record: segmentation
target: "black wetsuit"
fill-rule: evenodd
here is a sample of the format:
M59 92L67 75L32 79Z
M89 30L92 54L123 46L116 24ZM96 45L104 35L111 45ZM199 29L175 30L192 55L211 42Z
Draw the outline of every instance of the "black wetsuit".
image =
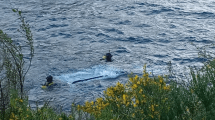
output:
M112 55L110 53L106 53L106 60L107 62L111 62L112 60L111 59Z
M54 78L50 75L46 78L47 80L48 81L44 84L47 86L51 83L52 83L53 79Z

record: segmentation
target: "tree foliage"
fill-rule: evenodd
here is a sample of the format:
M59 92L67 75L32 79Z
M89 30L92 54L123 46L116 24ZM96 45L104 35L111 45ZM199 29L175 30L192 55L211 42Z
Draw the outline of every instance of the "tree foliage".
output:
M1 30L0 31L0 113L2 118L4 119L5 112L9 107L11 94L11 90L16 90L20 98L23 98L27 96L24 92L24 82L26 73L29 71L31 64L32 59L34 55L33 41L33 37L30 29L29 24L26 23L24 17L22 16L22 12L17 9L12 9L13 12L17 13L21 22L20 29L17 30L25 37L25 43L29 46L30 52L29 64L26 66L25 62L27 62L23 59L23 55L22 50L20 44L19 46L14 44L12 39L5 33Z

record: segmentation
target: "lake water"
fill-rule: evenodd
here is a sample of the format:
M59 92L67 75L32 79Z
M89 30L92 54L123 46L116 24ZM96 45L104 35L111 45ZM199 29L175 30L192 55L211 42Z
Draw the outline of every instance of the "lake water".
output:
M173 70L176 74L176 76L186 80L183 74L189 75L188 66L194 66L201 67L206 59L198 58L198 52L196 48L189 43L193 42L197 46L202 46L209 45L214 42L215 30L215 2L212 0L164 0L161 1L149 0L59 0L0 0L0 28L10 36L11 36L17 45L23 46L23 52L27 62L29 51L23 41L23 39L17 31L19 27L20 22L17 15L11 11L12 8L17 8L22 11L26 21L30 24L34 40L35 55L33 59L31 68L26 77L25 86L29 91L29 102L34 109L35 107L35 101L39 101L39 107L43 104L42 100L51 100L50 104L56 107L62 105L64 111L69 111L71 102L75 100L75 103L82 104L87 100L93 100L102 95L102 91L109 86L115 85L117 81L124 83L128 80L127 73L133 72L141 76L143 69L143 65L147 63L147 71L151 72L155 75L167 74L167 64L170 60L173 66ZM48 75L54 76L54 81L59 85L48 91L44 91L39 87L45 82ZM113 62L100 61L103 55L110 51L113 56ZM70 84L77 80L90 78L99 76L104 76L100 78L74 84ZM210 47L207 51L214 52L214 48Z

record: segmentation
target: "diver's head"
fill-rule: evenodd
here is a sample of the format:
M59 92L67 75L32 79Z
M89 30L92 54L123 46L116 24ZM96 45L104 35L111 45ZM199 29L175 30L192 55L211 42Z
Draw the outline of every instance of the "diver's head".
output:
M48 83L51 83L53 81L53 77L50 75L46 78Z
M106 62L111 62L112 60L111 61L112 55L110 53L106 53Z
M102 59L99 60L106 60L106 62L111 62L112 60L111 61L112 55L110 53L110 49L108 54L107 52L106 55L103 56Z

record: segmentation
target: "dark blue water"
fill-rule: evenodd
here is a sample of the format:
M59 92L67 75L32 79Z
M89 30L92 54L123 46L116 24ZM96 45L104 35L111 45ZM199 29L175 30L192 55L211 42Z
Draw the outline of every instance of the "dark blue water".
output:
M122 72L126 73L133 72L141 75L143 65L147 62L147 70L157 75L162 74L167 74L167 63L171 60L176 76L186 80L183 74L188 75L189 71L186 67L191 66L196 66L201 67L206 59L198 58L198 52L196 48L190 44L191 42L200 47L214 43L215 23L215 2L211 0L189 0L185 1L177 0L164 0L160 1L148 0L82 0L69 0L65 1L55 0L0 0L0 29L9 34L17 44L24 46L23 51L27 61L29 52L28 49L23 41L23 39L17 31L20 23L16 14L12 12L11 8L17 8L23 11L23 15L26 21L30 24L34 37L34 41L35 55L33 59L31 68L26 77L26 86L30 89L29 94L29 100L33 107L36 100L42 101L49 98L56 102L51 102L53 106L62 105L64 111L70 110L71 101L75 100L75 102L81 104L86 100L92 100L102 95L102 91L108 86L115 85L117 81L124 83L128 80L126 74L121 74ZM42 91L39 85L44 83L45 79L49 75L53 75L55 81L61 85L50 91ZM93 76L102 75L108 75L108 78L92 80L86 82L78 83L72 86L68 84L77 79L75 76L80 75L79 79L84 79ZM113 62L106 63L100 60L104 54L108 52L110 50L113 56ZM207 51L214 52L214 48L208 48Z

